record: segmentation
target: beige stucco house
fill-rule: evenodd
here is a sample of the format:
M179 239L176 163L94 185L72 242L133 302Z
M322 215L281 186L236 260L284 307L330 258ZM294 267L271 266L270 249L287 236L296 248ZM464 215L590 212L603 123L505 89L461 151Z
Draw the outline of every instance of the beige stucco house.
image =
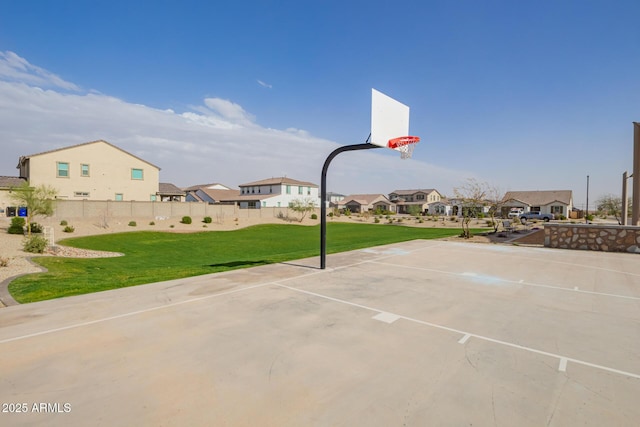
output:
M573 207L572 190L551 190L549 191L510 191L506 193L502 200L503 208L503 214L513 207L521 208L526 212L536 212L553 214L557 217L562 215L568 218Z
M19 187L24 184L26 180L18 177L0 176L0 216L5 216L7 213L7 208L11 207L15 207L15 202L11 198L11 192L13 188Z
M389 194L389 200L397 205L397 213L405 214L410 212L411 206L417 206L419 212L424 213L428 212L429 208L429 204L440 201L443 197L436 189L417 189L413 190L396 190Z
M388 211L395 212L395 205L385 196L381 194L355 194L347 196L340 202L340 206L344 206L345 209L349 209L350 212L357 213L380 210L381 211Z
M153 201L158 200L160 168L117 147L103 140L99 140L20 157L18 167L20 177L27 179L33 187L44 184L54 187L58 191L58 199L81 200Z

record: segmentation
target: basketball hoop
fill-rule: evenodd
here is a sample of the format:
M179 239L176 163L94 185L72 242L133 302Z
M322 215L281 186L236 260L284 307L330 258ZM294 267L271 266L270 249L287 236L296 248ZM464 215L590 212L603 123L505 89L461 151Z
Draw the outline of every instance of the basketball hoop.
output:
M401 159L406 159L411 158L414 149L416 145L420 140L420 138L416 136L406 136L390 139L388 143L388 147L395 150L400 151L401 155Z

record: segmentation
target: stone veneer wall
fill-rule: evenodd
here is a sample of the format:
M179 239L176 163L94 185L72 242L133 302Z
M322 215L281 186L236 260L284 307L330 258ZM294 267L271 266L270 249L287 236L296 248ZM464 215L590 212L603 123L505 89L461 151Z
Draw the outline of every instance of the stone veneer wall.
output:
M544 246L553 248L618 252L640 253L640 227L634 226L601 225L583 224L545 224L544 229L545 237L544 242Z

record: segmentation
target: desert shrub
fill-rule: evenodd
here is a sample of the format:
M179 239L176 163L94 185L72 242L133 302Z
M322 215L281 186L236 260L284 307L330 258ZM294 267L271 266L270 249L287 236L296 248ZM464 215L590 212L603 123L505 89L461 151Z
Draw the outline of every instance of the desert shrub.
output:
M328 216L331 217L335 216L334 215L334 213L333 212L329 212Z
M24 234L24 230L23 226L11 224L8 228L8 234Z
M212 223L212 218L208 216L206 216L205 218L204 216L203 222L207 224Z
M48 244L47 240L43 237L38 235L34 235L25 240L23 246L24 251L31 253L43 253L46 248Z
M31 233L42 233L43 231L43 227L39 224L34 222L30 224L30 229Z
M171 223L170 228L174 228L176 226L172 224Z
M22 217L12 217L11 222L11 224L8 229L8 233L11 234L24 234L25 219Z
M592 214L588 214L586 217L587 220L589 221L593 221L594 219L594 215Z
M316 220L318 218L317 214L313 213L315 214L313 214L309 217L314 220Z
M9 263L9 259L4 257L0 257L0 267L8 267Z
M133 227L137 226L137 225L136 221L130 221L128 224L128 226L132 226Z
M189 216L183 216L180 222L184 224L191 224L192 222L192 218Z
M71 233L75 231L75 228L72 226L66 226L63 230L63 232L67 233Z
M25 219L22 217L12 217L11 222L12 227L13 225L17 226L24 227L26 223Z
M63 220L60 222L60 226L64 226L68 225L68 222L66 220Z
M154 223L156 222L152 221L148 223L150 224L149 225L153 226L156 224Z
M376 217L374 220L374 223L380 223L380 219Z
M564 215L560 214L561 215L557 215L556 218L558 220L565 220L568 218Z

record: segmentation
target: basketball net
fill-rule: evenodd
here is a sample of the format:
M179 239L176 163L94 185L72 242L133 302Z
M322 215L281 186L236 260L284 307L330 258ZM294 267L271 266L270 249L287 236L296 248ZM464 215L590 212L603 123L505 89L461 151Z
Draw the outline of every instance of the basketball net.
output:
M420 140L420 138L415 136L406 136L389 140L388 147L400 151L401 159L407 159L411 158L414 150L417 144Z

